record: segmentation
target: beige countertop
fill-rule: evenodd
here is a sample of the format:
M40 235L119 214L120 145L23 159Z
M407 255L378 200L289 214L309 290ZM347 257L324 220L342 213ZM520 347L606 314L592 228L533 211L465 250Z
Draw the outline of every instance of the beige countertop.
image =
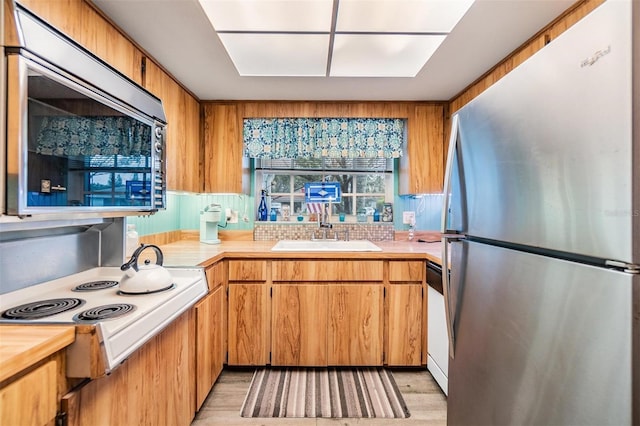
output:
M0 325L0 382L35 364L41 360L73 343L75 339L75 329L73 325L68 326L54 325Z
M320 259L412 259L430 260L441 264L441 242L425 243L413 241L381 241L373 242L383 250L376 252L276 252L270 250L278 241L223 241L215 246L190 240L183 240L160 246L164 255L164 266L207 266L223 258L256 258L301 259L309 258Z

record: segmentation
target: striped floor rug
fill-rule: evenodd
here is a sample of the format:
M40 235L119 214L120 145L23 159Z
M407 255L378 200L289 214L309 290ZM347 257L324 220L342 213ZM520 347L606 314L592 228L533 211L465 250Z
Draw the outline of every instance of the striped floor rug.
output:
M380 368L263 368L256 370L241 410L241 417L314 417L337 418L349 417L362 418L408 418L410 414L390 371Z

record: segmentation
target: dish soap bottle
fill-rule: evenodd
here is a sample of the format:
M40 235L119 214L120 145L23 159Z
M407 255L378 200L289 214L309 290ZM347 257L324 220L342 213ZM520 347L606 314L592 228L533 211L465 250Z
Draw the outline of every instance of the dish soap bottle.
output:
M261 199L258 210L258 220L261 221L267 221L268 213L268 211L266 201L266 191L262 189L261 194Z

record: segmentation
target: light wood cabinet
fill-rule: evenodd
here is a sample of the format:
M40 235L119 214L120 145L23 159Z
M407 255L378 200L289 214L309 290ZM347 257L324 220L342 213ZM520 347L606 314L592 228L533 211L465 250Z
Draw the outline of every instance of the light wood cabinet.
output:
M426 282L426 266L424 261L388 261L388 279L386 303L385 346L386 364L393 366L417 366L426 363L426 299L424 298Z
M328 365L366 365L370 366L383 365L383 286L378 284L329 284L328 289L328 334L327 339Z
M195 404L195 390L192 378L195 370L195 358L192 353L195 343L192 309L175 320L166 328L134 353L108 376L92 380L64 396L61 409L67 413L67 425L189 425L193 419Z
M167 188L173 190L181 190L195 192L201 192L200 165L200 159L199 122L200 118L199 109L196 105L197 101L182 89L174 80L152 61L146 61L145 88L162 100L165 113L167 119L166 144L165 150L166 156Z
M204 161L204 192L243 193L249 193L249 176L248 159L243 157L242 124L242 117L236 104L226 104L204 103L203 108L203 139Z
M422 362L422 350L426 343L423 346L423 329L426 328L424 322L422 301L423 287L419 284L390 285L387 296L388 306L387 324L388 328L388 347L386 351L386 364L393 366L419 366Z
M271 265L271 278L273 282L271 348L273 365L298 365L311 366L334 365L383 365L383 260L328 260L304 260L298 261L274 260Z
M196 411L201 407L222 370L226 354L225 337L226 288L224 278L223 262L219 262L206 270L208 285L212 292L195 305L196 327Z
M326 285L302 284L281 284L273 286L272 293L271 364L281 366L327 366L327 315L328 311L327 300L328 294Z
M267 260L228 260L228 271L229 290L228 299L228 324L227 329L228 365L266 365L269 361L269 332L270 328L269 315L270 304L268 299L269 293L269 287L267 281Z
M441 192L443 187L445 162L444 119L445 107L441 104L420 104L415 106L408 120L407 128L408 140L403 155L400 160L399 180L399 194L435 193Z
M50 425L54 424L57 412L57 373L56 362L52 360L40 366L6 386L0 389L0 424L5 425Z
M267 287L264 283L250 284L243 284L229 281L228 320L228 365L266 365L268 361L268 320L267 311L268 307L267 292Z

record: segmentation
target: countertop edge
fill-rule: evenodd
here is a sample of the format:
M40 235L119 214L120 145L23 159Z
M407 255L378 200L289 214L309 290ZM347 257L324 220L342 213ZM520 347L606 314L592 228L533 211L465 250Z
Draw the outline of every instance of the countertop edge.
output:
M0 381L3 381L17 374L56 352L65 348L75 341L75 325L32 325L28 324L14 325L2 325L0 328ZM28 336L29 331L36 331L37 336ZM30 326L32 330L25 329Z

